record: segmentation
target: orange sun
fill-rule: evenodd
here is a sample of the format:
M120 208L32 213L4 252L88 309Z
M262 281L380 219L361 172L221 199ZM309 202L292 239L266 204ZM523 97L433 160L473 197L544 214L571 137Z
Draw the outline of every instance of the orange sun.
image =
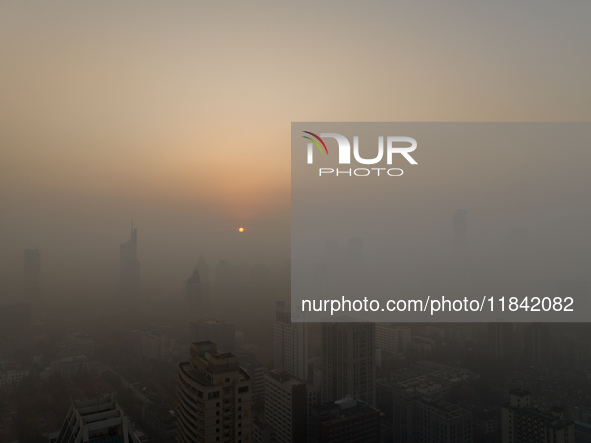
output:
M237 230L241 233L244 232L244 228L242 227L241 227Z

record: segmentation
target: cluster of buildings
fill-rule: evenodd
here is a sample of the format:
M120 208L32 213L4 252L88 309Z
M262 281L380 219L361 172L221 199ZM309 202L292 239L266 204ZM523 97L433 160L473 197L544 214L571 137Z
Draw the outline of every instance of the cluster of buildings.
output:
M276 443L299 442L327 443L368 442L407 442L472 443L478 429L483 441L521 442L574 443L577 435L591 434L591 428L567 418L561 409L536 406L525 389L512 390L507 403L496 411L482 410L470 404L449 399L455 390L478 380L479 375L456 365L420 360L377 378L383 356L402 359L410 352L416 356L427 356L441 344L472 340L472 327L465 325L429 325L417 336L409 326L384 323L360 323L344 320L320 325L321 355L316 361L309 359L309 327L304 318L295 318L285 301L275 304L273 369L269 370L250 352L236 342L237 333L234 324L209 317L209 271L202 256L186 283L185 312L190 344L187 355L177 367L176 404L172 406L151 401L144 404L143 418L150 440L163 443L223 442ZM139 435L112 395L98 395L93 399L74 401L59 431L50 436L50 442L148 442L148 435ZM546 326L531 324L516 327L506 323L494 323L486 328L490 359L497 362L510 361L522 350L520 358L532 364L541 364L552 358L549 332ZM64 377L75 376L94 356L94 341L83 331L71 328L59 345L59 357L52 368ZM171 361L174 339L171 326L152 325L130 333L133 352L146 361ZM139 262L137 258L137 231L132 224L130 240L120 246L120 290L131 297L139 292ZM25 285L30 295L39 294L39 250L26 250L25 255ZM0 387L19 384L29 373L9 362L0 362ZM454 244L459 255L466 249L467 215L463 209L454 213ZM223 259L216 271L220 294L233 292L231 283L237 270ZM9 325L11 312L26 320L31 315L25 303L1 315ZM350 255L357 258L362 252L358 241L349 244Z
M326 342L335 358L326 360L321 376L323 385L331 388L319 390L308 376L307 342L307 324L298 322L292 323L289 310L281 302L276 305L274 370L263 372L264 408L254 415L253 406L255 380L247 371L241 368L239 358L233 353L220 351L211 340L192 343L189 362L179 363L179 383L177 407L177 441L188 442L198 441L273 442L313 441L328 442L380 441L380 412L374 407L375 385L375 371L373 349L373 325L350 323L337 323L325 326ZM346 394L350 390L355 396Z

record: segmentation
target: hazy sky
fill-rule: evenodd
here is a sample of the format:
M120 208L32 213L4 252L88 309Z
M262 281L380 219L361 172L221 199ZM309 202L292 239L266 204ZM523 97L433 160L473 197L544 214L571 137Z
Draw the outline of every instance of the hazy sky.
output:
M253 246L261 259L287 256L289 236L290 121L589 121L591 116L591 3L586 1L459 2L332 2L64 1L1 0L0 5L0 263L3 273L21 269L23 248L39 246L43 257L63 257L63 263L76 262L90 249L117 262L119 244L127 239L130 217L135 217L139 232L140 256L143 266L154 255L177 254L191 262L202 250L211 256L234 255L235 229L242 224L249 228L250 241L240 237L243 258Z

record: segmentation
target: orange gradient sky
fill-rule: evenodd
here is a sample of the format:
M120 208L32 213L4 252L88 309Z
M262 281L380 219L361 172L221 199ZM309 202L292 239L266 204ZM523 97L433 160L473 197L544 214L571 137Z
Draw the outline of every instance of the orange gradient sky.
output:
M232 229L267 218L289 220L290 121L588 121L591 116L591 26L591 4L587 1L451 2L298 2L92 1L54 1L7 0L0 2L0 193L4 231L0 238L12 255L43 237L42 226L49 220L56 224L78 212L96 213L118 211L118 221L147 215L143 208L150 206L155 213L190 208L225 219Z

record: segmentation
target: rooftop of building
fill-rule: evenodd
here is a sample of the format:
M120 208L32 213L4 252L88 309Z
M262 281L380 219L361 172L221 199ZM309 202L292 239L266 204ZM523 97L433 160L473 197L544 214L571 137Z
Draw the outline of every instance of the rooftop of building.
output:
M345 397L345 398L332 402L325 403L312 407L323 416L323 413L330 413L330 418L323 420L323 423L328 424L358 416L369 414L379 414L378 410L373 408L367 404L349 397Z
M396 390L401 393L413 394L431 394L447 388L462 381L477 379L478 375L464 368L456 367L428 361L418 361L409 368L405 368L392 372L390 378L382 378L377 381L378 385Z
M200 342L195 342L191 344L190 352L191 358L189 362L185 362L179 363L179 369L186 373L191 379L204 386L214 386L213 380L212 382L210 375L216 375L232 372L238 373L239 381L246 380L250 380L250 377L245 370L239 367L239 358L230 352L218 353L216 344L210 341L202 341Z
M73 402L65 422L57 439L58 442L65 441L69 441L74 436L73 431L79 436L82 429L90 433L91 441L98 441L98 439L114 435L113 432L121 432L123 423L129 421L119 406L114 399L114 395L108 395L87 400L79 400ZM137 438L130 429L128 434L132 442L138 442ZM72 417L81 425L79 426L72 426Z
M113 395L109 395L100 397L92 399L74 401L72 406L76 411L76 415L78 419L87 424L103 421L110 418L120 418L124 416L124 413L115 401Z
M298 379L287 372L279 370L273 369L269 371L269 376L276 381L282 384L289 385L296 385L307 384L303 381Z
M536 405L518 406L511 406L510 404L506 404L504 408L524 414L532 418L534 418L543 423L550 428L558 430L573 425L574 421L563 417L562 414L562 408L546 410L541 407Z
M424 405L430 408L431 412L442 419L449 420L460 417L464 416L471 415L470 411L459 406L440 399L421 398L417 400Z

